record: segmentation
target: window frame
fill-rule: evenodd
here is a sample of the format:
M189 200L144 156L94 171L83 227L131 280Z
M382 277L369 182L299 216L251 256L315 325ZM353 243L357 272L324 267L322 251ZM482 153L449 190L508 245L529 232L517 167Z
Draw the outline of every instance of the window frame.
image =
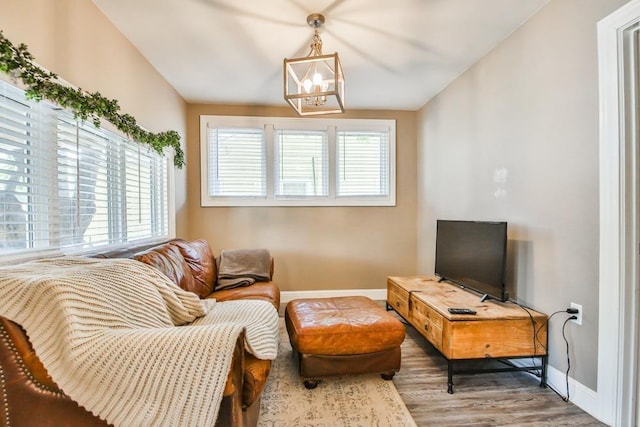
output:
M349 119L327 118L295 118L244 116L200 115L200 157L201 207L287 207L358 206L396 206L396 119ZM209 183L209 161L208 128L260 128L264 130L265 149L266 197L237 196L212 196L208 195ZM327 196L277 196L275 132L279 130L299 130L303 131L314 130L328 131L328 173L329 187ZM388 134L388 195L374 196L345 196L336 194L338 177L337 160L337 134L342 131L365 132L379 132Z

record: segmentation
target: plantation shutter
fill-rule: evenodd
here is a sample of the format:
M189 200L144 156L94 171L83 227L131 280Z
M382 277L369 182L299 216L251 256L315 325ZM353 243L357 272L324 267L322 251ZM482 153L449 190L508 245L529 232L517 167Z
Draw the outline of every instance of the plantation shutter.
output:
M209 178L208 192L210 196L243 196L266 197L266 169L264 131L260 128L226 129L208 128Z
M339 131L337 137L337 167L338 171L337 190L337 196L389 196L389 140L387 132L367 132Z
M201 183L200 201L202 206L395 206L395 134L396 124L394 120L350 119L219 116L200 115Z
M275 166L276 172L276 196L328 196L328 136L326 131L279 130L275 132L276 158Z

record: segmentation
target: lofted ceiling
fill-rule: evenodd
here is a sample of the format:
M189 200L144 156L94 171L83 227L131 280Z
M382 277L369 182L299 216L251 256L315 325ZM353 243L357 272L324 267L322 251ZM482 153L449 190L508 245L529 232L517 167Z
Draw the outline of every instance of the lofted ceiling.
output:
M286 105L283 99L283 59L307 55L313 32L306 22L307 14L323 13L327 20L321 32L324 53L338 52L344 68L346 108L414 110L419 108L479 59L483 57L546 4L548 0L220 0L92 0L105 15L180 94L189 103Z

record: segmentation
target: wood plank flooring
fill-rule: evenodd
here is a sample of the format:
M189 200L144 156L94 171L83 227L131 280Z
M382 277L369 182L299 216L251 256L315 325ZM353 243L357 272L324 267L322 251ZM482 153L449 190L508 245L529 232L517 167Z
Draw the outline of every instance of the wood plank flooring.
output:
M402 346L402 367L400 372L395 375L393 381L418 426L448 426L605 426L573 404L564 402L552 389L539 387L539 379L527 373L517 372L454 376L454 394L450 395L446 392L447 370L446 359L410 325L406 325L407 329L406 339Z
M446 393L447 371L446 359L432 346L410 325L406 325L407 335L402 347L402 369L394 377L393 382L406 405L419 427L440 427L471 426L475 427L512 426L550 427L563 426L606 426L573 404L565 402L550 389L539 387L539 379L529 374L520 372L492 374L454 376L454 395ZM285 305L281 304L280 315L283 316ZM383 306L385 301L376 301Z

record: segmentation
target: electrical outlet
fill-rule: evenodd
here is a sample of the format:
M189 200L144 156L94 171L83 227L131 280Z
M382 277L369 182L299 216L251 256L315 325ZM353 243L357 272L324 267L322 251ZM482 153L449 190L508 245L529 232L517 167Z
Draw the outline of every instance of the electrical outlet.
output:
M582 325L582 319L583 313L582 306L578 304L572 302L570 306L572 308L574 308L578 310L578 314L573 314L578 318L576 319L572 319L571 321L579 325Z

